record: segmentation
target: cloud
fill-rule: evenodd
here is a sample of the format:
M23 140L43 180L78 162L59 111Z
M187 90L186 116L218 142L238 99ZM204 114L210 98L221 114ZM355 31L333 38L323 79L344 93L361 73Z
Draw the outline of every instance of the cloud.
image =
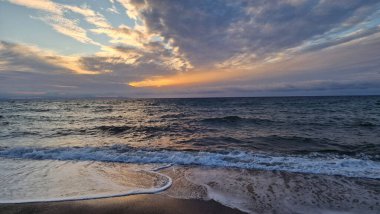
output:
M325 49L317 52L312 52L304 53L295 57L263 62L259 61L247 67L238 67L232 70L229 65L227 68L217 68L214 70L201 70L185 73L168 76L151 77L141 81L130 82L129 84L134 87L155 87L185 85L201 85L219 82L223 85L228 83L241 85L243 81L233 81L242 79L248 82L244 84L251 84L256 81L268 78L292 76L294 81L303 76L309 78L314 78L311 76L316 76L319 78L339 78L339 79L351 77L354 79L369 74L366 78L372 78L380 74L379 66L380 58L376 51L380 48L380 33L374 35L344 43L329 49Z
M79 74L97 74L99 71L93 71L85 69L83 67L79 62L79 57L75 56L61 56L55 53L44 50L39 49L38 47L32 46L23 45L0 41L0 57L1 55L0 64L0 71L17 71L21 72L44 73L51 74L55 72L71 72Z
M118 10L115 5L115 0L110 0L110 2L112 6L109 8L107 8L107 11L111 13L118 14L120 14Z
M112 27L108 28L101 28L91 29L91 33L92 32L99 34L104 34L111 38L110 42L114 44L122 44L139 48L143 47L144 43L149 42L150 38L150 36L143 32L142 31L133 29L125 25L122 25L116 28Z
M200 65L219 63L237 54L252 53L262 57L279 52L289 48L297 47L307 41L313 41L316 37L330 33L342 32L363 21L377 10L379 3L373 0L366 1L352 0L339 3L328 1L247 1L242 0L236 1L216 0L210 1L206 0L201 3L193 1L147 1L143 8L139 2L140 14L150 31L161 35L166 39L172 39L175 46L185 53L193 64Z
M62 8L57 4L48 0L32 0L34 1L26 0L9 0L9 2L15 4L27 7L33 9L41 10L42 11L51 13L56 14L63 14Z
M60 55L52 51L43 50L35 46L0 41L0 72L24 72L37 73L51 75L59 73L70 73L83 75L105 75L109 73L114 73L110 76L116 80L124 79L126 81L154 75L164 75L176 73L177 69L181 68L174 67L183 65L177 61L178 65L173 65L171 60L175 60L175 56L173 56L171 51L167 50L161 46L162 44L153 42L147 47L147 51L130 47L123 46L107 47L106 51L97 53L89 56L70 56ZM103 76L100 78L106 78Z
M140 19L139 16L139 10L142 9L145 4L144 5L144 0L115 0L118 1L125 9L125 11L129 18L133 19L136 21Z
M46 16L35 18L44 22L51 26L53 29L62 34L70 37L82 43L92 44L101 46L100 45L100 44L94 41L90 38L87 35L87 31L82 28L78 26L78 21L65 18L59 15L46 15Z
M243 85L234 84L226 85L219 84L217 85L206 85L194 87L180 87L172 88L163 87L155 88L155 90L147 90L147 87L135 92L134 96L141 97L157 97L155 96L164 97L221 97L225 96L229 97L240 96L298 96L343 95L375 95L380 93L380 78L370 80L363 80L359 79L353 80L325 80L321 79L300 81L289 81L279 80L275 82L268 82L264 83L256 82L251 82L251 84Z
M277 92L282 91L292 93L297 90L312 91L342 90L351 87L357 90L367 90L362 86L366 83L373 85L379 73L380 61L378 51L380 47L380 3L376 0L361 1L357 0L337 1L315 0L274 0L270 1L248 0L204 0L200 2L189 0L109 0L107 9L90 1L80 5L76 2L45 0L28 1L24 0L9 0L12 4L19 5L38 12L32 18L46 23L55 31L81 43L98 46L90 53L80 53L73 55L62 55L60 50L52 51L40 49L41 43L31 45L19 43L0 42L0 73L3 80L9 77L14 81L31 78L46 79L45 87L54 92L87 93L103 91L118 94L145 95L161 93L170 95L198 93L213 94L245 93L270 91ZM14 91L41 93L42 89L25 81L20 89L9 86ZM81 79L83 84L79 83L76 78ZM37 37L39 32L33 32Z
M265 91L280 92L306 91L323 91L344 90L351 89L349 90L358 89L375 89L380 90L380 78L376 79L370 80L321 80L303 81L293 82L295 83L280 82L273 84L264 85L258 86L228 87L222 90L233 91L236 93L243 92L261 92Z
M82 15L88 23L95 25L96 27L103 28L108 28L112 27L108 22L103 15L90 9L90 8L83 6L81 7L69 5L63 5L62 7L65 9L69 10L72 12Z
M9 2L18 5L33 9L44 12L46 14L34 18L42 21L51 26L53 29L62 34L70 37L82 43L92 44L100 46L100 44L94 41L88 37L86 30L79 26L78 21L71 18L64 17L68 10L82 15L83 15L89 23L94 24L98 26L104 26L107 24L103 17L89 9L85 8L64 5L53 2L49 0L38 0L34 1L26 0L9 0Z
M134 63L139 64L149 63L160 64L168 69L168 71L174 70L181 71L185 71L192 68L191 64L183 54L175 47L168 42L163 41L157 34L147 32L145 25L137 24L137 10L135 5L141 6L141 2L137 1L120 1L127 11L125 12L133 17L136 21L136 26L132 28L126 25L121 25L117 27L113 27L102 14L91 9L86 5L79 6L56 3L47 0L45 6L41 1L31 5L30 1L23 0L12 1L10 2L16 4L48 13L48 14L34 18L44 22L51 26L56 31L62 34L70 37L82 43L95 45L100 47L102 51L94 54L81 61L85 62L90 58L94 59L98 57L102 62L96 63L100 68L107 67L108 69L98 72L110 72L114 70L104 65L104 62L117 62L123 64L130 64ZM110 38L108 42L112 44L111 46L95 41L88 36L88 31L97 34L104 34ZM72 19L67 17L69 12L81 15L87 23L91 24L96 28L86 29L80 26L79 20ZM124 47L133 47L135 53L126 53L120 50ZM97 66L88 66L94 68ZM124 62L119 61L124 59ZM103 66L98 65L103 63Z
M97 57L106 58L118 63L131 65L138 66L142 64L155 64L159 66L163 67L170 73L173 71L185 71L192 68L192 66L184 56L175 49L166 47L165 44L158 41L152 41L148 42L144 40L137 45L129 45L122 42L118 43L114 46L103 46L102 51L95 54ZM117 37L117 34L113 35Z
M49 96L92 96L96 95L103 96L109 96L113 94L125 95L127 87L122 79L128 78L128 72L125 72L125 67L113 67L113 69L120 69L113 74L115 75L110 75L102 68L89 69L90 67L83 63L83 57L79 56L63 56L55 53L42 50L34 46L17 44L1 41L0 46L0 96L6 97Z
M342 3L326 1L286 1L282 0L270 1L227 1L223 0L198 2L190 1L151 1L147 0L143 7L139 2L139 12L150 33L158 34L178 48L188 59L195 68L187 72L169 76L154 76L141 81L132 82L129 84L136 87L159 86L167 86L185 84L207 83L245 76L250 77L264 74L270 76L281 72L274 68L276 64L279 67L290 59L297 58L293 62L304 60L303 55L309 52L323 52L323 49L339 47L339 45L366 38L380 32L380 14L377 9L380 5L377 1L366 1L352 0ZM318 58L321 54L315 53ZM332 62L330 66L335 67Z

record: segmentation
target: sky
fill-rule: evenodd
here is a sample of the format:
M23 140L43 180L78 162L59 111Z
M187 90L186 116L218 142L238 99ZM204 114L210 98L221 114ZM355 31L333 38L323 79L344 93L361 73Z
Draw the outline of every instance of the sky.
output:
M376 0L347 0L341 1L319 0L122 0L0 0L0 97L6 98L21 97L209 97L232 96L288 96L341 95L380 95L380 2Z

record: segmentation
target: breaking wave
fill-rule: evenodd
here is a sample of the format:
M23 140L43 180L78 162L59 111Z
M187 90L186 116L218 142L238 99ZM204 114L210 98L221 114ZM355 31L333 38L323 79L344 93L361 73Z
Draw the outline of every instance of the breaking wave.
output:
M317 153L305 155L279 155L242 151L220 152L161 150L137 149L132 147L121 145L116 145L108 147L61 147L57 148L45 147L41 148L25 147L6 147L0 148L0 157L7 158L15 158L41 160L49 159L54 160L93 161L147 164L160 163L158 164L196 165L214 167L239 168L246 169L274 170L303 173L321 174L380 179L380 162L362 158L362 159L341 155L337 155Z

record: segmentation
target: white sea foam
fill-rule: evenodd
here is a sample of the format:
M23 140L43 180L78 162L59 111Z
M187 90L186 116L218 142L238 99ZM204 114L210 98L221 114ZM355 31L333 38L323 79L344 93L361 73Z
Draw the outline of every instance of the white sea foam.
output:
M296 156L276 155L238 151L234 151L226 153L206 152L177 151L167 150L143 150L125 147L119 145L110 147L75 147L53 148L36 148L26 147L4 148L0 149L0 157L45 160L43 159L58 160L91 161L128 163L146 164L157 163L163 163L181 165L196 165L218 167L270 170L276 170L292 172L338 175L350 177L356 177L380 179L380 162L371 160L361 159L345 156L323 155L312 155Z
M282 173L267 171L256 171L233 169L220 170L219 168L207 169L196 167L185 169L183 173L186 180L190 182L204 187L207 191L207 198L212 199L230 207L235 208L248 213L308 213L312 214L329 213L337 213L349 210L352 213L377 213L376 210L379 210L378 199L378 193L370 185L378 184L379 180L369 182L370 186L366 186L366 182L357 182L359 179L351 179L346 177L316 176L304 174ZM173 188L178 188L175 182ZM185 193L185 196L190 195Z
M156 171L172 166L168 165L145 169L134 169L121 167L122 172L118 171L117 167L91 163L87 162L79 164L62 162L47 162L40 164L36 164L35 161L23 161L22 165L16 162L15 166L20 167L19 171L0 168L5 171L3 177L11 177L11 181L0 184L0 191L9 191L11 192L0 196L0 204L5 203L12 203L14 204L21 203L53 202L64 201L85 200L125 196L141 194L154 194L168 189L172 184L172 179L168 176ZM141 187L142 179L148 180L144 183L150 183L156 180L155 183L159 182L158 186L151 187L147 186ZM110 172L116 173L118 176L113 176ZM30 173L24 170L29 167ZM127 178L127 183L124 183L125 178ZM131 183L137 182L137 186ZM100 173L105 171L104 176ZM158 180L151 178L155 176ZM8 165L8 162L3 165Z

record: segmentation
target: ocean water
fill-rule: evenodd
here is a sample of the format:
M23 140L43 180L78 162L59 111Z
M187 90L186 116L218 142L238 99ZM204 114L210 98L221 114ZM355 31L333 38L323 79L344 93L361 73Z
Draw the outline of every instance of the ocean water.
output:
M362 96L360 97L294 97L272 98L213 98L191 99L86 99L60 100L0 100L0 190L7 193L0 196L1 201L16 201L74 199L84 197L102 197L107 195L134 194L145 191L152 192L161 190L170 186L171 178L157 172L156 167L175 166L205 167L223 169L257 170L338 176L350 178L380 179L380 96ZM73 183L79 184L74 189Z

